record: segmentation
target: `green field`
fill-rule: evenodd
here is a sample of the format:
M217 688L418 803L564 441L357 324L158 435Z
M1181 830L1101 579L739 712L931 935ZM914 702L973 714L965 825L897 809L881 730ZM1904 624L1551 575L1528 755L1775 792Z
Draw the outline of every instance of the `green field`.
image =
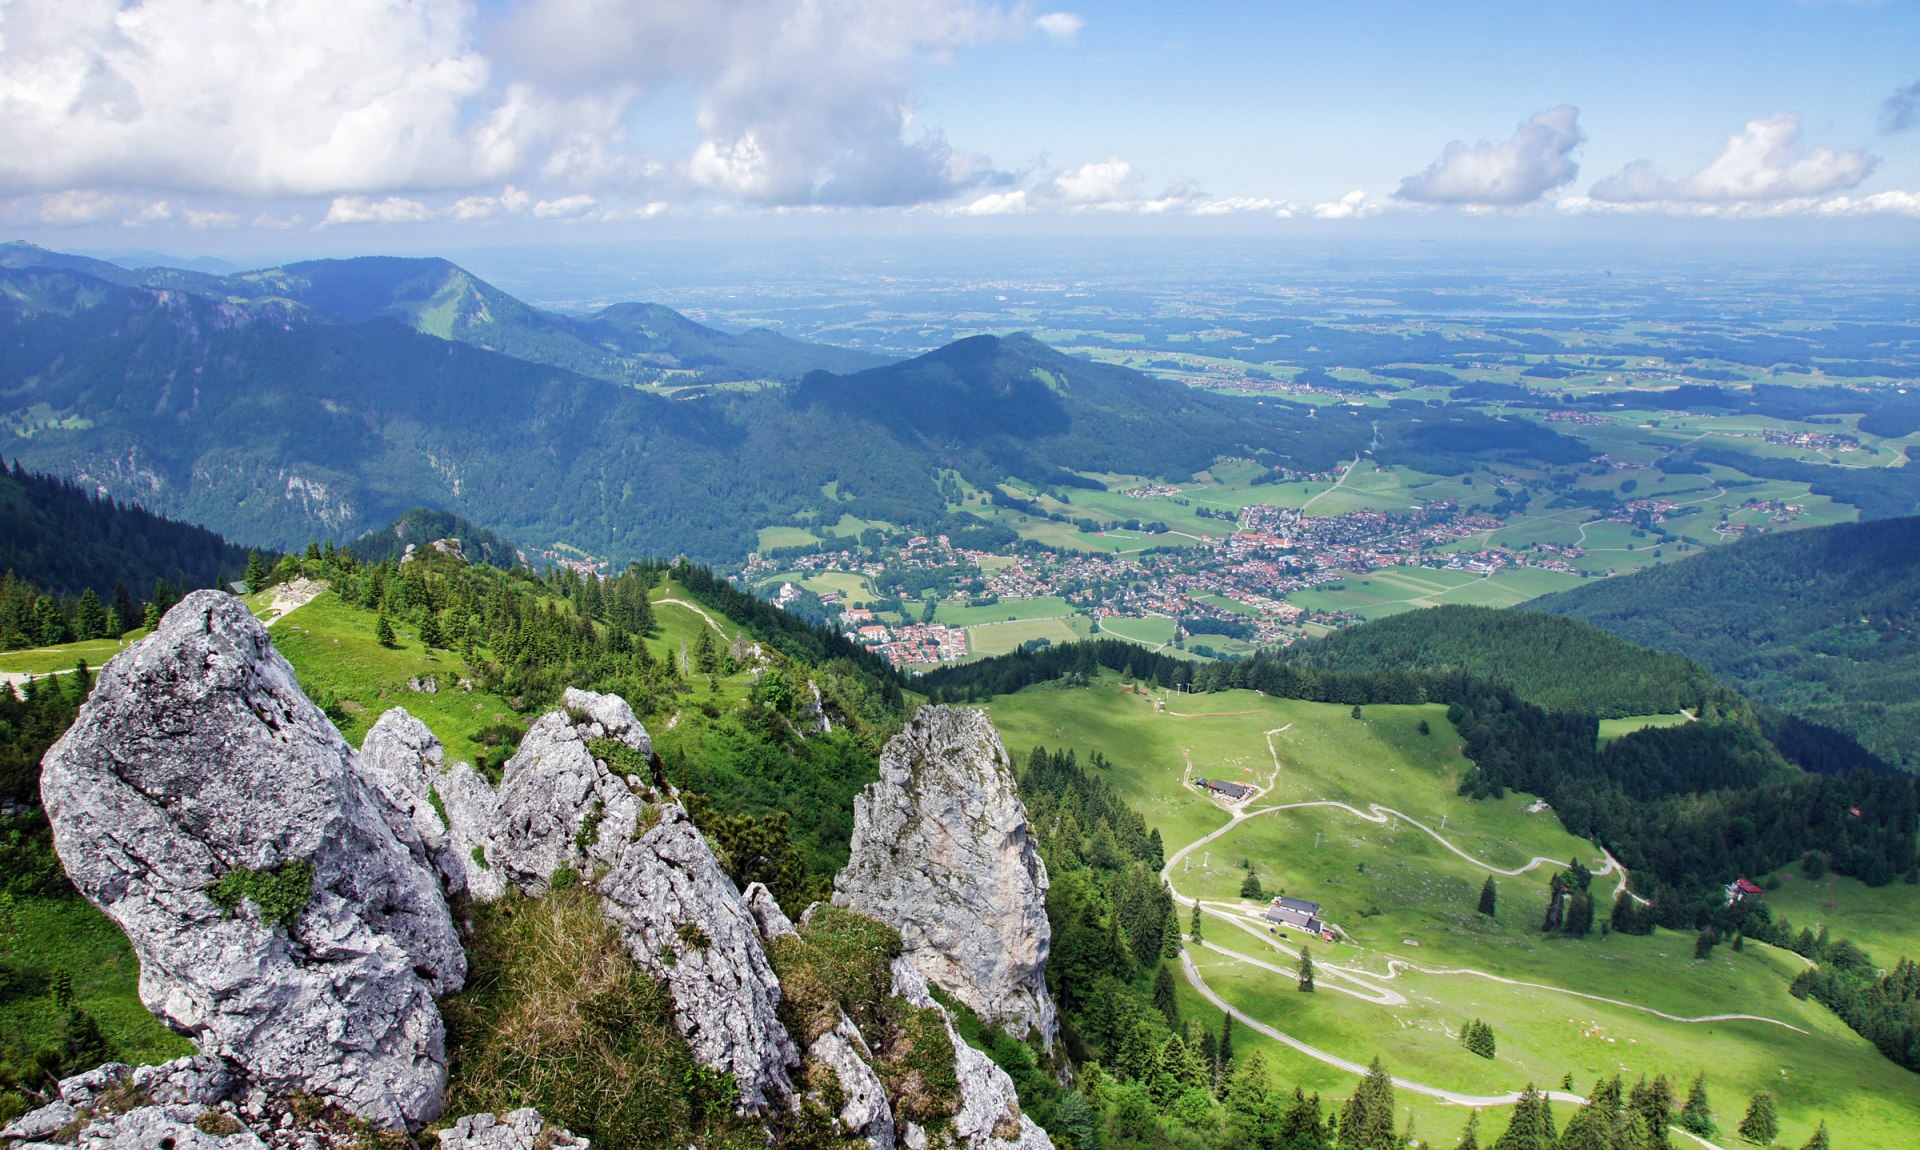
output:
M1345 573L1337 580L1287 594L1288 601L1310 611L1337 611L1372 619L1421 608L1446 604L1508 607L1548 593L1576 586L1582 581L1579 576L1532 568L1509 568L1490 575L1447 569L1395 566L1361 574Z
M1160 616L1131 617L1127 616L1108 616L1100 620L1100 631L1103 636L1122 639L1153 648L1158 648L1172 642L1176 633L1177 625L1173 619Z
M1601 930L1618 876L1595 876L1596 927L1585 940L1543 936L1537 929L1556 862L1529 868L1535 856L1605 867L1598 847L1575 839L1526 795L1475 803L1454 792L1467 763L1441 706L1348 708L1234 692L1197 696L1125 690L1110 677L1086 688L1047 684L994 700L988 708L1016 760L1036 744L1099 751L1114 764L1105 778L1162 834L1170 860L1203 836L1228 828L1169 867L1177 898L1206 900L1208 948L1190 949L1202 979L1243 1013L1336 1056L1364 1064L1377 1052L1400 1077L1471 1095L1506 1093L1531 1082L1556 1088L1566 1073L1584 1090L1597 1076L1665 1073L1683 1085L1704 1068L1723 1130L1737 1124L1749 1093L1768 1088L1779 1098L1785 1145L1799 1145L1825 1117L1838 1145L1905 1146L1920 1136L1920 1095L1914 1075L1890 1062L1823 1008L1786 993L1803 960L1760 943L1694 960L1691 933L1615 936ZM1311 941L1321 992L1302 996L1290 977L1300 937L1283 940L1248 916L1258 907L1237 895L1249 866L1269 891L1314 899L1345 934L1337 944ZM1916 929L1899 915L1900 896L1844 885L1807 891L1851 910L1862 944L1894 954ZM1265 1046L1281 1080L1342 1097L1354 1081L1347 1073L1272 1043ZM1252 782L1266 790L1243 807L1255 813L1229 826L1228 811L1182 782L1190 774ZM1459 1109L1403 1093L1425 1136L1451 1140L1465 1116ZM1465 1052L1457 1040L1459 1024L1474 1017L1493 1025L1501 1053L1491 1063ZM1477 894L1488 874L1495 874L1500 908L1492 920L1475 913ZM1505 1116L1488 1115L1487 1141L1504 1126ZM1206 1017L1217 1013L1196 998L1182 997ZM1815 911L1789 911L1796 923L1818 919Z
M1880 967L1891 968L1900 957L1920 958L1920 894L1915 887L1899 881L1882 887L1869 887L1853 878L1831 874L1809 880L1798 865L1778 871L1762 884L1769 887L1764 899L1777 915L1787 917L1796 929L1805 925L1818 933L1824 925L1835 938L1850 937L1870 954Z
M1690 714L1682 713L1634 716L1598 720L1598 738L1600 745L1604 746L1623 736L1644 728L1680 726L1693 720Z
M1086 637L1088 620L1080 616L1066 619L1039 619L980 624L967 628L969 654L982 657L1005 654L1034 639L1046 639L1055 644L1072 642Z
M820 543L822 539L812 531L805 528L790 526L761 527L757 534L756 549L763 553L780 548L807 546Z
M73 670L78 660L85 660L89 667L96 670L121 650L147 634L143 629L131 632L120 640L100 639L0 653L0 672L21 673L37 675Z
M966 605L950 601L941 601L936 608L935 621L951 626L969 627L981 624L1071 616L1075 608L1056 595L1032 599L1011 599L985 605Z

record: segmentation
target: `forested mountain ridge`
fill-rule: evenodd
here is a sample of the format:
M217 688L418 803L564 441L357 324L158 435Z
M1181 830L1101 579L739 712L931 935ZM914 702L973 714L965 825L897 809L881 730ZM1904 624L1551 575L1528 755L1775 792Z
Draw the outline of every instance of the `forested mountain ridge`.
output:
M1676 562L1536 599L1526 609L1580 618L1634 643L1696 660L1755 700L1846 731L1875 753L1910 770L1920 769L1920 517L1903 517L1759 536Z

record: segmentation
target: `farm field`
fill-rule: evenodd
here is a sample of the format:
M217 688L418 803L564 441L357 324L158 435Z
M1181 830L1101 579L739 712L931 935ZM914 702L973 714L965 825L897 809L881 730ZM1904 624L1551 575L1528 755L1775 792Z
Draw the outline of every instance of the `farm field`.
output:
M1103 777L1163 835L1176 900L1206 903L1205 947L1188 947L1199 979L1237 1010L1332 1056L1364 1064L1378 1052L1399 1077L1468 1096L1502 1095L1532 1083L1557 1089L1567 1074L1583 1092L1597 1076L1665 1073L1683 1086L1704 1068L1723 1131L1737 1124L1749 1093L1768 1088L1780 1100L1783 1144L1799 1145L1825 1117L1841 1145L1904 1145L1920 1136L1920 1097L1911 1074L1887 1060L1824 1008L1786 993L1804 960L1766 945L1724 946L1695 961L1691 934L1615 935L1601 930L1618 879L1597 847L1572 837L1527 795L1475 803L1454 793L1466 762L1442 706L1367 706L1356 720L1350 707L1267 698L1251 692L1165 696L1128 689L1109 676L1089 687L1037 686L987 705L1017 762L1035 745L1101 752L1113 765ZM1552 874L1576 857L1594 871L1595 929L1577 941L1538 932ZM1262 905L1238 895L1250 867L1266 890L1321 902L1341 941L1281 939L1252 917ZM1862 945L1894 953L1914 936L1893 914L1895 903L1858 888L1807 887L1806 900L1852 904ZM1265 1047L1281 1081L1339 1096L1352 1088L1352 1074L1275 1043ZM1462 1108L1400 1091L1425 1137L1452 1138L1466 1118ZM1240 817L1183 780L1201 775L1257 785L1262 791ZM1459 1045L1459 1027L1472 1017L1488 1021L1498 1037L1498 1058L1484 1061ZM1319 974L1318 994L1301 995L1293 985L1297 947L1310 946ZM1492 874L1499 904L1492 920L1475 912L1480 885ZM1218 1012L1184 984L1182 1004L1211 1017ZM1505 1116L1489 1114L1483 1138L1502 1129ZM1644 716L1617 724L1686 720L1684 716ZM1798 924L1820 917L1780 905Z
M1765 899L1776 915L1790 919L1794 927L1827 928L1835 938L1848 937L1865 949L1881 967L1890 968L1903 956L1920 960L1920 915L1915 915L1916 888L1900 881L1877 889L1852 878L1829 873L1817 879L1809 879L1798 865L1777 871L1762 882L1768 888Z
M978 624L966 628L970 655L980 657L1005 654L1034 639L1045 639L1055 644L1071 642L1086 637L1088 619L1076 617L1067 619L1050 618Z

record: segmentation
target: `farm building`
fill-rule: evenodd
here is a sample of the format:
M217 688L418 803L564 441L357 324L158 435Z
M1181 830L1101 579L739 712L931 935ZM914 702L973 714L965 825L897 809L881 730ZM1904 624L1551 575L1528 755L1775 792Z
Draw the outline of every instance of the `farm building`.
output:
M1760 898L1764 892L1762 888L1742 876L1724 887L1728 905L1746 902Z
M1244 800L1254 792L1254 788L1245 784L1227 781L1202 778L1195 780L1198 785L1233 802Z
M1325 928L1320 916L1321 906L1315 902L1285 897L1278 897L1273 899L1265 915L1269 921L1302 930L1312 934L1320 934Z

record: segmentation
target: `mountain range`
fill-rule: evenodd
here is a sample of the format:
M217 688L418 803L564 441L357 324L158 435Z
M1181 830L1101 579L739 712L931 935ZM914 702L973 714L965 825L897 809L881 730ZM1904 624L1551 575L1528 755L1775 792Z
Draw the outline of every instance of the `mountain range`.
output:
M15 243L0 249L0 416L23 462L249 542L291 548L317 537L350 538L423 504L456 512L536 548L562 543L614 560L679 553L718 562L751 550L759 526L859 518L933 527L949 514L939 475L951 468L983 488L1009 478L1087 487L1089 471L1183 478L1226 454L1318 471L1355 456L1373 439L1412 458L1438 449L1460 458L1556 460L1585 448L1533 424L1415 406L1379 413L1218 395L1066 355L1022 335L972 337L897 365L764 332L724 334L657 305L619 304L580 319L534 309L446 261L379 257L298 264L226 277L176 269L137 270Z

